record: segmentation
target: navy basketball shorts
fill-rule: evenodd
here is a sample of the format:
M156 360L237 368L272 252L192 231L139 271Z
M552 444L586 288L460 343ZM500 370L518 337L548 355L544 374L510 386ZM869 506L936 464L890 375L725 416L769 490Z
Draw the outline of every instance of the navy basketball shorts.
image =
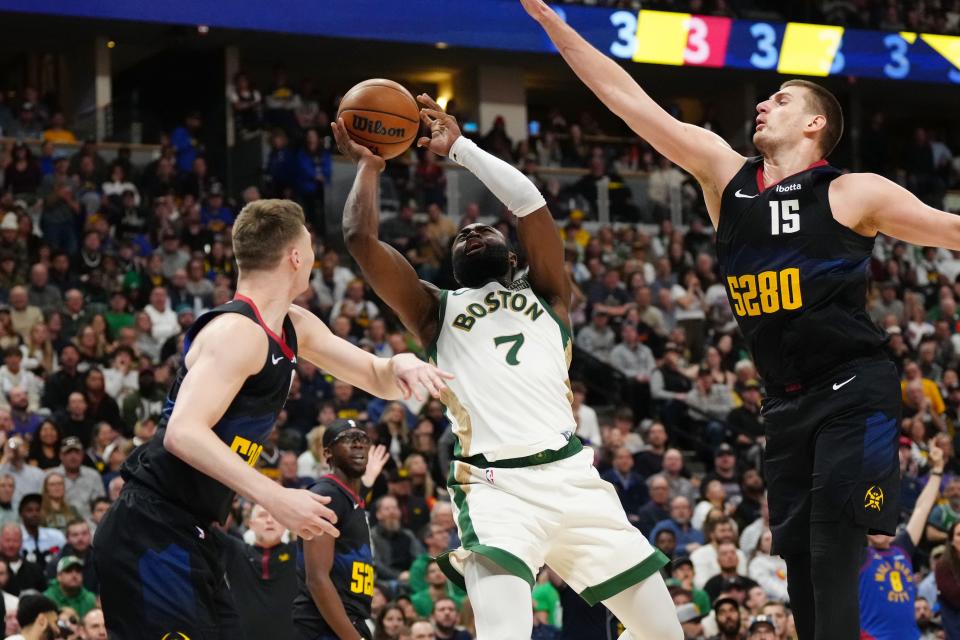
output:
M762 410L766 434L765 470L774 553L783 556L809 553L811 522L837 522L848 519L872 532L894 534L898 522L900 484L898 450L901 397L899 378L892 361L874 358L853 361L816 384L795 394L765 397Z
M224 575L219 546L214 538L194 516L145 487L128 483L97 529L94 540L96 569L100 579L102 604L107 628L124 640L223 640L244 637Z

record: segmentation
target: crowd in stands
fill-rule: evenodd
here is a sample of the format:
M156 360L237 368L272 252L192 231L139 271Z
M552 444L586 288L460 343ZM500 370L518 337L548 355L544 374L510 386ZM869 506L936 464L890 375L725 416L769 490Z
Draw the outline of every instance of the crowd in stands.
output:
M72 136L59 115L28 90L14 103L0 105L3 132L44 140L38 154L21 142L0 153L0 582L7 635L51 615L38 592L60 607L59 619L72 638L103 639L91 535L124 483L118 470L133 448L155 436L167 390L181 362L183 333L202 312L231 299L237 275L230 242L230 226L243 204L264 196L291 197L302 203L314 232L317 260L310 288L296 301L328 322L334 334L380 356L422 350L336 249L338 230L324 228L324 190L332 171L329 118L308 81L295 87L279 67L270 92L263 95L240 73L230 93L238 136L267 134L271 145L261 181L233 199L204 158L203 120L194 112L165 138L159 157L140 167L123 150L109 161L93 142L64 150ZM764 445L761 382L738 333L716 262L698 191L688 176L643 146L593 145L588 137L602 132L588 115L575 122L553 112L542 136L514 142L500 122L478 139L482 147L522 168L541 187L558 220L574 289L575 358L572 374L577 435L595 450L595 467L615 486L631 522L674 561L663 571L688 637L795 639L783 560L771 555L762 463ZM258 461L259 470L287 486L305 486L328 469L321 444L324 427L339 417L359 420L385 452L371 463L368 493L377 576L374 606L377 640L470 638L472 613L465 593L449 582L431 558L459 543L445 482L454 442L441 402L383 402L301 361L284 411ZM960 614L960 538L953 535L960 516L960 468L954 440L960 413L960 254L877 239L869 313L890 335L889 351L903 375L902 514L906 523L929 474L933 447L945 456L943 491L922 535L910 548L914 570L902 579L920 586L916 622L929 639ZM423 278L454 289L448 246L460 225L486 220L516 241L512 217L467 202L462 211L447 211L444 163L425 152L407 159L390 163L385 176L402 206L382 224L381 237L405 254ZM547 568L534 586L535 638L616 638L617 624L601 606L589 607ZM942 136L918 128L905 164L895 165L882 137L871 138L870 163L939 207L958 174ZM630 199L612 200L618 219L648 224L590 225L599 179L637 170L650 172L652 209L638 211ZM260 548L268 546L258 535L249 506L239 501L222 533ZM689 226L676 229L656 199L657 189L682 191ZM587 167L587 176L565 189L539 177L540 167Z
M635 10L648 9L738 18L812 22L846 26L852 28L918 32L951 35L960 35L960 3L955 0L924 0L905 2L889 0L808 0L800 2L778 2L770 0L561 0L561 3Z

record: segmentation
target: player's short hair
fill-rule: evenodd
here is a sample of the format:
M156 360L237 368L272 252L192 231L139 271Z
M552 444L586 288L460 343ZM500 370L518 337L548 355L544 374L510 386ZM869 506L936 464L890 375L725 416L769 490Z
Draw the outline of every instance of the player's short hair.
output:
M249 203L240 212L233 227L232 237L234 254L241 271L269 270L277 266L287 248L302 232L305 222L303 210L298 204L290 200L272 199L264 199Z
M794 79L784 82L779 89L794 86L803 88L808 90L806 101L807 106L818 115L823 115L826 119L826 125L820 138L820 147L823 157L828 156L836 147L842 135L844 128L844 124L842 108L838 100L829 90L818 84L807 80Z

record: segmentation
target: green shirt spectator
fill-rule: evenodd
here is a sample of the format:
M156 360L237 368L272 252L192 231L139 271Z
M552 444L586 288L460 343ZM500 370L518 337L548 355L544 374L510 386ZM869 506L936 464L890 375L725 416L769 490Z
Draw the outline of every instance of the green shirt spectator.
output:
M96 596L83 586L83 561L75 556L64 556L57 564L57 577L51 581L48 587L43 594L55 602L60 608L69 607L75 610L81 619L91 610L96 608Z
M546 620L541 620L551 626L560 628L559 622L558 609L560 596L558 592L554 586L549 582L545 582L537 584L533 587L532 592L534 615L540 612L546 612Z

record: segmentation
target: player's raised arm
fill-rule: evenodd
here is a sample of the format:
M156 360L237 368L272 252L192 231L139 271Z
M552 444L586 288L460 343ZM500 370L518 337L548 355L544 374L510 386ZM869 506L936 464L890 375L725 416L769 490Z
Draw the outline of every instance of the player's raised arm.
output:
M935 246L953 250L960 250L960 216L936 209L925 204L907 190L884 177L868 173L856 173L840 176L831 183L829 193L830 204L836 218L848 226L867 236L873 235L878 232L919 246Z
M359 265L366 280L381 299L396 312L404 325L418 337L422 344L430 344L439 329L438 322L439 293L434 285L420 280L410 263L395 249L379 239L379 175L385 167L385 161L366 148L352 141L347 134L341 117L332 127L337 144L342 154L357 163L357 174L345 205L342 223L345 243L349 252Z
M166 428L163 444L166 449L196 469L220 482L241 495L265 506L281 524L302 537L311 538L326 532L335 537L340 535L330 521L336 521L336 515L323 504L330 500L304 490L286 489L249 466L226 445L212 430L212 426L218 423L246 380L260 371L267 356L266 340L262 329L243 317L231 314L214 320L201 332L191 346L188 356L188 371L180 386L173 412Z
M712 184L721 190L741 167L745 159L716 134L700 127L680 122L671 116L653 100L621 66L592 46L541 0L520 0L526 11L542 26L562 56L574 72L608 108L625 121L636 133L647 141L660 153L695 176L702 183Z
M424 399L421 386L433 397L438 397L446 387L445 381L454 377L430 364L422 361L412 354L399 354L389 358L377 357L334 335L318 317L302 308L292 304L288 313L296 328L300 356L340 379L364 390L379 398L391 400L414 396L419 400Z
M543 197L533 183L516 168L481 149L472 141L462 136L455 118L443 112L442 108L428 95L422 94L416 98L427 108L421 109L421 117L430 128L431 136L418 139L418 146L427 147L436 154L449 157L472 173L519 219L518 226L520 240L529 264L529 280L534 291L545 298L562 318L567 316L571 300L570 280L564 268L563 247L561 238Z

